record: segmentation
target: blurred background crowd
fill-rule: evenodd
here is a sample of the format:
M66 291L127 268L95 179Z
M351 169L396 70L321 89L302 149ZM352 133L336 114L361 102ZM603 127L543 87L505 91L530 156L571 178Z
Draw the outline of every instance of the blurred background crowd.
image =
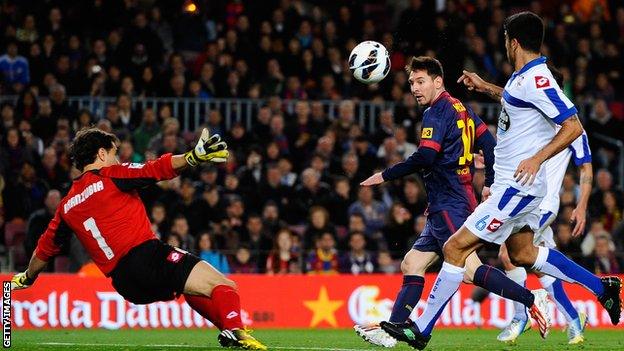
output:
M398 262L425 227L427 202L423 184L418 174L374 188L361 188L358 183L376 171L403 160L417 149L422 111L411 96L403 68L410 55L435 55L444 65L447 90L480 112L488 101L486 96L469 94L455 83L464 68L478 72L484 78L502 85L514 70L505 57L502 24L507 15L526 8L544 17L547 29L543 53L564 75L563 91L579 106L593 153L595 182L589 205L587 230L581 237L572 238L569 219L579 193L576 170L571 166L561 189L561 211L553 226L560 249L596 273L623 273L624 236L621 147L624 137L624 2L613 0L529 1L475 0L371 0L359 1L293 0L233 1L185 0L92 0L86 1L0 0L0 191L0 256L3 270L22 269L76 173L68 157L68 147L76 131L90 124L114 133L121 139L119 155L122 162L143 162L168 152L181 153L190 147L203 125L225 137L232 152L231 160L221 167L207 165L140 192L156 233L166 242L197 254L225 273L347 273L398 272ZM353 79L346 60L351 49L361 40L380 40L391 52L392 71L380 84L365 86ZM227 122L226 112L220 108L196 110L195 124L183 123L189 111L175 111L170 104L149 105L139 103L153 97L188 98L204 101L253 99L256 103L250 123ZM75 238L48 269L55 271L90 272L93 268ZM392 102L392 107L375 110L373 128L364 128L356 119L360 101ZM75 96L109 99L102 109L79 108L70 101ZM477 195L483 185L483 174L477 161L474 182ZM496 116L484 116L494 133ZM495 261L495 247L483 253ZM327 101L335 103L336 113L329 113Z

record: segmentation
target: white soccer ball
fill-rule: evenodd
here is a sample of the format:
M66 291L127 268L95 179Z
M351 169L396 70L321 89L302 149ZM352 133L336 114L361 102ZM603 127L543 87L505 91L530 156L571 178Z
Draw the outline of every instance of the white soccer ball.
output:
M349 56L349 67L352 72L354 77L359 81L366 84L371 84L379 82L386 77L390 69L390 60L388 51L382 44L374 41L364 41L354 47Z

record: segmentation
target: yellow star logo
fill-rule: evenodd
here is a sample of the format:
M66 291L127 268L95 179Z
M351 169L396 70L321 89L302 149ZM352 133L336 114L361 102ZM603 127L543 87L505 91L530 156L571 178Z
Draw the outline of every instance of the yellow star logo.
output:
M304 301L304 305L314 313L310 325L311 327L315 327L323 321L326 321L331 327L337 327L337 322L334 313L342 306L344 302L339 300L329 300L327 290L325 286L322 286L317 300L312 300Z

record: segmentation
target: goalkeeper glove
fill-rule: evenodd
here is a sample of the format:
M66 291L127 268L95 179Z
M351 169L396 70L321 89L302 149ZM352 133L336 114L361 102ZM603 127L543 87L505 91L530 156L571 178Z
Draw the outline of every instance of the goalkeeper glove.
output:
M210 161L219 163L226 162L230 152L227 149L227 144L221 140L221 137L217 134L210 136L208 129L204 128L195 148L185 153L184 156L188 164L194 167L201 163Z
M32 278L27 275L27 271L23 271L25 272L18 273L13 276L11 280L11 290L17 290L24 289L29 287L34 283L35 279L36 278Z

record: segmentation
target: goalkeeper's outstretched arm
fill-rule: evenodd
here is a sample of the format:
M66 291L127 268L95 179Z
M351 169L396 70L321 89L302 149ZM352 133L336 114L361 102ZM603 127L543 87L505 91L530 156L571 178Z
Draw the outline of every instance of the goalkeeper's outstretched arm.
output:
M111 178L117 187L122 191L130 191L150 185L154 184L159 181L171 179L177 177L181 171L189 166L194 167L201 163L210 162L219 163L226 162L229 155L226 144L218 134L210 135L207 129L204 128L201 135L194 148L184 154L176 155L166 154L155 160L147 162L143 164L137 163L126 163L114 165L102 168L98 171L100 175Z

